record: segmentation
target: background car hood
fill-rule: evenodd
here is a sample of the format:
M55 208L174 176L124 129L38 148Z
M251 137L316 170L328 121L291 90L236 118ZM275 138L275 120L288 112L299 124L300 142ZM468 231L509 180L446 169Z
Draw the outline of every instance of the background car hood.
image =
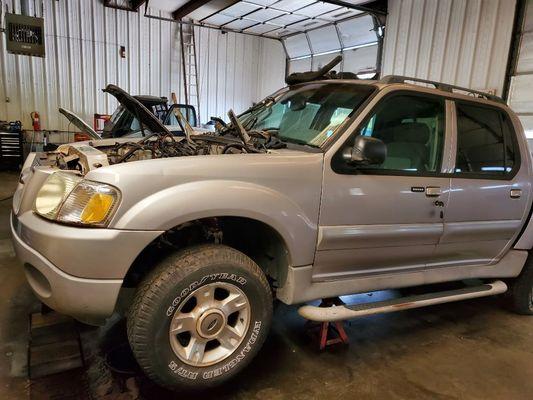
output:
M59 112L65 116L69 121L71 123L78 128L81 132L89 135L93 139L97 140L101 138L90 126L77 115L71 111L60 107Z
M148 128L151 132L156 133L171 134L170 132L157 117L140 102L121 88L115 85L109 84L103 91L112 95L130 112L139 119L140 122Z

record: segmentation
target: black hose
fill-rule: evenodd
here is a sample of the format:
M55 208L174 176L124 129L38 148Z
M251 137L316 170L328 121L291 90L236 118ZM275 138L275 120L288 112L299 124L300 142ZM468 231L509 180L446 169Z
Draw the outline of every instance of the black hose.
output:
M225 146L224 146L222 150L222 154L228 154L228 151L233 148L236 148L241 150L247 152L245 146L242 144L229 144Z

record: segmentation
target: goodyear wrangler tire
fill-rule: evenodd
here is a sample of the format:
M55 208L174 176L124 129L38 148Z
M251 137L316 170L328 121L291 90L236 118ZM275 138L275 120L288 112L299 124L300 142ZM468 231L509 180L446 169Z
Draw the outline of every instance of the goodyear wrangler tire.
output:
M196 390L212 387L229 380L245 367L258 352L265 340L271 324L272 312L272 294L267 280L261 269L247 256L227 246L210 244L197 246L172 255L160 264L140 285L128 317L128 338L136 359L149 378L170 389Z

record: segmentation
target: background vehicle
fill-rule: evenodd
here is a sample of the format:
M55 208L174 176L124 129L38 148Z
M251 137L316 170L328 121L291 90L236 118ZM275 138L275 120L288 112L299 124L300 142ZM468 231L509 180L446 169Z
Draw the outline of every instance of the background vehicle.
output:
M175 139L164 125L121 89L110 85L107 90L142 115L152 136L136 140L104 140L63 146L53 153L29 156L13 201L12 229L17 255L24 263L28 281L39 298L54 309L91 323L110 316L122 299L128 306L128 337L135 355L147 375L169 388L210 388L233 377L254 357L265 339L272 320L272 297L289 304L368 291L474 279L481 281L453 290L361 306L303 307L300 313L313 320L336 320L507 292L515 311L533 315L533 263L529 253L533 245L531 157L519 119L498 97L428 81L438 89L405 84L413 78L389 77L377 82L336 79L315 73L289 76L290 85L238 117L229 111L230 124L215 135L195 135L185 128L186 137ZM131 289L136 289L132 302L126 301Z
M167 98L154 96L142 95L132 96L137 100L153 114L159 120L169 127L170 131L179 135L183 133L174 115L173 108L178 108L187 118L192 127L198 126L198 122L196 116L196 111L193 106L182 104L173 104L169 107ZM138 118L124 104L120 104L112 115L109 121L106 122L102 133L102 138L114 138L126 136L131 137L142 137L143 135Z

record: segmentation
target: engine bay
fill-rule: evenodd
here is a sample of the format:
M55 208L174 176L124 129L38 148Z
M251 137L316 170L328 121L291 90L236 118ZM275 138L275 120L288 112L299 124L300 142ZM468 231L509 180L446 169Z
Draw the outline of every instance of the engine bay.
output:
M228 111L229 125L217 118L212 118L217 122L215 133L197 133L177 108L175 114L184 136L175 136L152 114L137 100L120 88L114 85L108 85L105 90L117 98L121 104L127 105L140 121L143 135L147 132L147 136L140 138L113 138L88 141L61 145L55 151L37 154L37 163L42 166L47 166L64 170L75 170L84 175L93 169L120 163L162 158L205 155L225 154L264 153L271 149L277 149L286 147L286 143L280 140L275 129L255 130L243 125L232 109ZM250 109L263 105L259 103ZM254 117L250 121L254 122Z
M189 137L176 137L171 134L153 134L143 139L107 139L62 145L52 152L38 153L37 158L39 165L66 170L75 170L84 175L91 170L105 166L128 162L162 158L203 155L257 153L263 153L271 149L284 147L284 143L265 133L251 132L249 143L244 143L239 137L232 135L209 134L193 135Z

